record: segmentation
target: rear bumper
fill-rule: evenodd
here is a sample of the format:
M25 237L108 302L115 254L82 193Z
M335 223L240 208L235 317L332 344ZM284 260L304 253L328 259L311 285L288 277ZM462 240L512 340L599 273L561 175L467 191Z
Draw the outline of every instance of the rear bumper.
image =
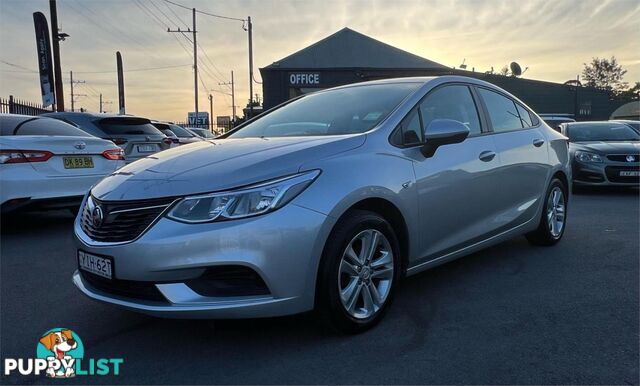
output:
M8 213L20 210L51 210L73 208L79 208L83 199L83 196L74 196L54 198L44 199L38 199L22 198L9 200L1 204L0 209L0 213Z
M48 178L35 171L28 163L26 167L10 168L3 168L0 180L0 203L3 213L9 211L33 205L44 207L50 206L54 207L59 206L66 207L79 206L82 198L91 187L106 175L55 177Z

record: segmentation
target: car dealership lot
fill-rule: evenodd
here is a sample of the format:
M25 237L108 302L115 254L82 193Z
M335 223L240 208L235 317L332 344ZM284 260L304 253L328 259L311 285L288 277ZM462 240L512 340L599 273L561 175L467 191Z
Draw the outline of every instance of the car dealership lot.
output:
M88 300L73 287L70 277L76 265L72 234L72 217L64 212L24 215L14 219L2 218L0 275L1 329L1 358L33 358L39 336L53 327L70 327L82 338L87 357L124 358L120 376L84 377L63 381L71 383L181 384L204 383L234 384L243 383L435 383L439 384L566 383L638 384L639 199L637 190L581 190L569 204L569 219L564 239L553 248L532 247L521 237L405 280L388 315L377 328L357 336L340 336L321 330L311 314L263 320L220 321L163 320L132 313ZM3 383L41 383L52 382L43 376L3 377Z

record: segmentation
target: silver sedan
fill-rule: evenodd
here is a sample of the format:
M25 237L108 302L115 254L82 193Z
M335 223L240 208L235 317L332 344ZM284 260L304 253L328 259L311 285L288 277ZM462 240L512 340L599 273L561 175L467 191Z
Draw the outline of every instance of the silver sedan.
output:
M87 195L75 223L78 269L72 277L78 288L90 298L140 312L166 317L223 318L266 317L316 310L322 319L339 330L357 333L381 321L402 278L523 234L535 245L553 245L561 239L565 229L571 177L567 139L550 128L519 99L488 83L464 77L445 76L429 78L409 78L367 82L318 92L290 101L256 118L217 139L182 146L130 164L96 185Z

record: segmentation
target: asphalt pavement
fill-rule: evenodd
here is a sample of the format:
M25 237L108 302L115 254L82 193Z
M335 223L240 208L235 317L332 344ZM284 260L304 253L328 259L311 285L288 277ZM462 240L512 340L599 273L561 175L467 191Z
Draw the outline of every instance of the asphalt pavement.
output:
M214 321L204 320L165 320L137 314L97 303L83 297L70 281L77 263L72 238L72 216L64 212L35 213L2 219L0 243L0 358L34 358L39 337L54 326L74 329L84 343L86 358L124 358L120 375L88 376L56 381L40 376L0 375L0 383L59 384L113 383L122 384L563 384L639 384L639 303L640 219L638 190L587 190L573 196L569 209L569 221L563 241L551 248L533 247L520 237L405 280L386 319L372 331L356 336L338 336L320 328L312 314L266 319Z

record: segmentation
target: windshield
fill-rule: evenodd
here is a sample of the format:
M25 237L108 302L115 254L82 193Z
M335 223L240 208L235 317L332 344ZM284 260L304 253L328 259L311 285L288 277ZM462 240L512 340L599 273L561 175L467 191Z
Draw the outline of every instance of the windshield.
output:
M571 124L567 125L567 135L571 142L609 141L640 141L640 134L630 127L624 124L614 123L605 123L599 124L588 123L584 124Z
M231 134L228 138L265 137L306 136L318 136L360 133L370 130L383 120L395 109L398 104L419 87L422 83L396 83L392 84L376 84L350 87L311 94L294 101L262 117Z

